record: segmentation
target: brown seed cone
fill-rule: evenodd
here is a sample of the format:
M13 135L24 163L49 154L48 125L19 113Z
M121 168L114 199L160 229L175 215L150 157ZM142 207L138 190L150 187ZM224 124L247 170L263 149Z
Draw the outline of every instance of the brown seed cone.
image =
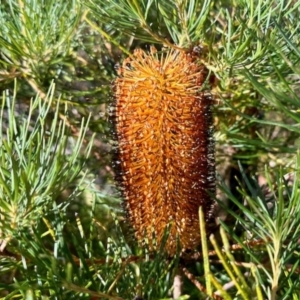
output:
M170 50L166 53L159 55L153 47L150 53L145 53L142 49L137 49L132 56L126 59L119 71L120 76L115 83L115 91L116 101L114 113L117 139L118 143L118 157L116 163L119 168L118 178L124 198L125 208L138 240L143 241L147 238L152 249L154 247L153 235L156 239L156 243L160 245L168 224L170 227L166 247L169 254L175 254L178 238L182 249L194 249L200 242L198 208L202 205L208 226L212 226L214 222L213 210L214 202L207 192L215 194L215 172L213 132L211 107L212 99L208 93L200 90L209 73L204 65L198 64L193 52Z

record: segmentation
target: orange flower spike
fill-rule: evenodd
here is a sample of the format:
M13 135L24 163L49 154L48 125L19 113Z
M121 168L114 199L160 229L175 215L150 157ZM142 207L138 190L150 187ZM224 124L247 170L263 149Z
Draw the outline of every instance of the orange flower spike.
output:
M145 53L142 49L137 49L132 56L124 61L120 72L120 76L115 83L115 90L116 102L114 111L115 115L116 134L118 142L118 155L119 171L118 178L124 198L124 202L129 220L134 229L137 238L141 243L146 237L153 248L153 233L159 246L168 224L170 231L166 245L169 254L174 254L177 246L177 239L183 249L194 249L200 244L198 212L199 205L203 207L208 227L212 227L214 223L214 202L208 193L215 194L215 173L214 148L211 106L212 100L209 94L201 90L208 73L204 65L198 64L194 53L176 50L170 50L165 54L158 54L155 48L151 46L150 53Z

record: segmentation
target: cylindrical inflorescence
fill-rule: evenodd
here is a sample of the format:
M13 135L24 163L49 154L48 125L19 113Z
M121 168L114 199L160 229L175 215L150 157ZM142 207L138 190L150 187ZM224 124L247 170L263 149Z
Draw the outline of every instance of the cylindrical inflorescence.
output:
M140 242L147 239L152 249L155 243L159 246L168 226L169 232L167 237L166 248L170 254L174 254L178 244L184 249L195 249L200 242L198 209L202 205L208 227L214 223L214 217L213 212L214 202L210 195L215 193L215 170L212 114L211 110L212 100L210 94L204 90L204 83L208 76L208 72L204 65L198 63L194 52L171 50L160 54L153 47L148 54L140 49L135 50L134 54L124 61L114 86L116 101L114 110L115 126L118 144L116 164L118 168L117 178L120 184L126 210L129 220L133 227L137 238Z

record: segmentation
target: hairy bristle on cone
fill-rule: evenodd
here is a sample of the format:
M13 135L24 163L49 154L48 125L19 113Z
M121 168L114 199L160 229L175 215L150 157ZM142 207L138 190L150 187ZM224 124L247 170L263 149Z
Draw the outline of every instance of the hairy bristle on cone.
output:
M183 249L195 249L200 242L198 210L201 205L203 208L208 226L214 223L213 209L214 203L209 194L215 194L215 170L212 116L211 109L212 101L210 94L201 89L207 77L208 72L204 65L198 64L194 53L175 50L170 50L166 53L159 55L153 47L149 54L138 48L132 56L126 59L119 71L119 77L114 84L116 101L114 111L115 127L118 144L116 165L119 169L117 178L120 184L128 217L134 229L137 238L141 243L146 237L153 248L153 234L159 246L168 225L170 226L166 247L167 251L171 254L175 253L178 242Z

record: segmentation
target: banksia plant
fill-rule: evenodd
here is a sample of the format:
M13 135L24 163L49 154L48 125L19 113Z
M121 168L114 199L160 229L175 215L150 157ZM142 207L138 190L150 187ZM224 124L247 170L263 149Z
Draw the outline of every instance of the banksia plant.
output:
M300 1L272 0L227 1L197 0L75 0L71 1L7 0L0 4L0 85L3 92L0 110L0 161L0 299L171 299L237 299L300 300L300 259L299 255L300 217L300 115L299 64L300 26L294 21L300 18ZM119 182L124 196L112 195L114 185L107 176L111 169L106 164L107 134L110 130L105 115L111 80L116 77L113 66L123 60L122 55L129 56L121 66L114 86L116 95L115 120L118 149ZM124 217L119 205L122 201L141 248L137 247L128 231L118 221ZM214 207L214 163L218 173L216 198L221 207L217 213ZM214 217L226 216L226 220L219 218L220 234L214 239ZM213 154L211 108L214 118L215 164ZM198 252L175 254L177 247ZM198 55L194 50L192 45L200 45L204 50ZM217 78L210 87L210 73ZM198 207L200 207L200 225L198 230ZM56 88L48 88L53 80ZM95 134L94 144L89 138ZM91 114L88 124L85 116Z
M169 254L175 254L178 242L182 249L195 249L200 242L198 210L201 205L205 214L206 222L211 228L214 223L214 203L211 196L215 191L215 171L212 114L211 110L212 98L209 92L205 88L208 77L208 71L203 64L198 63L197 46L194 51L188 51L172 49L158 53L153 46L148 53L140 49L135 50L132 56L124 60L123 64L119 71L120 76L115 83L115 94L116 98L115 111L116 133L118 142L117 161L116 160L118 179L123 193L126 211L139 241L148 240L151 249L154 245L154 239L159 246L168 227L168 232L166 248Z

